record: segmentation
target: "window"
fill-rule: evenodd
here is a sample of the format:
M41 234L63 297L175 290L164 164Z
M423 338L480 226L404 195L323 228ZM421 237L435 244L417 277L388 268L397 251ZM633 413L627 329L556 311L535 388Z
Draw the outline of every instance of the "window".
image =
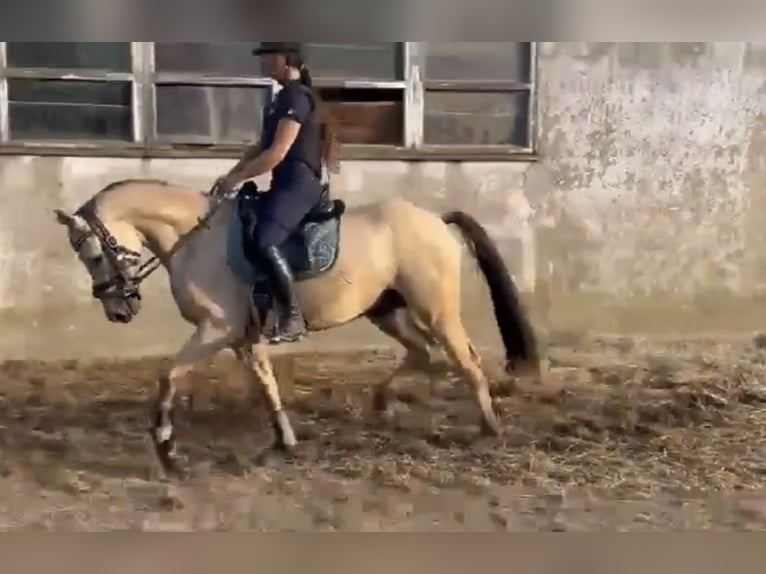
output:
M159 84L156 89L157 137L160 141L194 144L243 144L252 143L260 136L261 112L270 99L270 90L257 87Z
M7 153L23 152L25 146L34 146L40 153L83 149L85 154L97 149L145 155L214 154L236 155L244 144L258 140L264 107L274 98L275 83L262 75L258 58L252 55L253 42L206 43L197 42L0 42L0 144ZM355 157L473 157L503 158L534 151L535 44L490 42L381 42L327 43L309 42L304 45L315 87L334 119L345 150Z
M134 138L131 62L131 43L38 42L7 42L0 54L0 64L5 64L5 83L3 91L7 97L1 108L5 113L2 122L4 139L13 142L132 142Z
M335 44L325 43L307 43L305 47L306 59L319 92L335 121L340 140L343 144L404 146L404 98L406 86L403 69L403 48L401 43L392 42Z
M261 75L258 58L252 55L253 42L231 43L155 43L154 48L154 84L156 107L156 122L152 129L157 145L241 146L258 140L263 108L272 100L273 83Z
M306 43L305 48L306 58L315 77L330 81L335 80L339 82L359 80L364 81L400 81L404 80L401 43L392 42L378 43L351 43L341 44L319 43Z
M527 147L528 135L528 94L523 92L429 91L425 95L425 116L424 139L427 144L443 145L490 146L516 145L521 148Z
M531 43L472 42L466 43L445 42L425 44L424 121L423 137L425 145L479 147L488 146L532 149L532 87L533 73Z
M436 83L441 82L457 84L467 82L487 83L498 82L527 84L531 78L530 43L475 42L447 42L445 43L426 43L425 48L428 80Z
M95 140L132 141L131 84L126 82L116 82L104 83L84 81L73 82L53 80L10 79L8 85L10 139L23 141L66 140Z
M155 68L159 73L170 72L198 74L216 76L252 76L257 77L261 76L258 58L252 56L253 43L222 43L218 44L202 43L156 43L155 48Z

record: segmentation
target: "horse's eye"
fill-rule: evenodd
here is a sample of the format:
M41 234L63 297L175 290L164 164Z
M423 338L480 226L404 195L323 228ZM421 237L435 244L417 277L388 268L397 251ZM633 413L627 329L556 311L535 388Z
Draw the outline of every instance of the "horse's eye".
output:
M99 255L94 257L93 256L92 262L94 266L100 266L103 264L104 260L104 256L103 255Z

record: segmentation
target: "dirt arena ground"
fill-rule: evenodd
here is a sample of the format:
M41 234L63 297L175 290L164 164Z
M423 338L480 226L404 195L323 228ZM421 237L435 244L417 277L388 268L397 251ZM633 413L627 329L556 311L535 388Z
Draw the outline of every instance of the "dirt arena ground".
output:
M281 360L283 378L292 420L302 442L295 460L261 465L257 456L272 440L262 409L249 403L247 385L226 359L199 371L187 381L195 394L194 412L180 412L179 439L192 467L192 477L182 484L159 481L146 441L147 401L163 359L90 364L9 362L0 366L0 527L4 529L83 530L474 530L627 530L760 529L766 526L766 354L764 341L652 343L626 339L589 338L558 341L550 350L550 373L545 383L512 383L498 375L499 363L487 357L486 368L493 376L496 405L508 432L502 440L478 439L477 412L465 388L446 370L432 388L424 376L400 380L394 418L384 422L369 413L371 387L393 369L396 354L380 352L330 355L303 355Z

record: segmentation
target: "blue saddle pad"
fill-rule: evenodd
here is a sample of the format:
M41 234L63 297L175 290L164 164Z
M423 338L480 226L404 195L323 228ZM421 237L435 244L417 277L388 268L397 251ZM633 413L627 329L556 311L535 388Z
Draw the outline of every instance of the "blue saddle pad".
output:
M291 236L281 248L294 273L296 281L311 279L331 270L337 261L339 253L340 227L340 217L334 217L325 221L303 223ZM246 255L244 229L242 218L242 209L248 209L239 201L230 222L227 245L227 262L234 272L244 281L252 285L257 291L268 292L268 278Z

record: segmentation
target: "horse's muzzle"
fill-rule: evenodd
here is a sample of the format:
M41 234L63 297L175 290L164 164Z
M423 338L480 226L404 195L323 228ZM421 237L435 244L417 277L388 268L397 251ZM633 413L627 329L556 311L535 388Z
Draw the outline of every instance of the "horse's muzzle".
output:
M109 300L102 300L105 314L108 320L113 323L124 324L129 324L139 314L141 307L141 298L137 295L133 295L123 298L113 298Z
M118 312L108 314L109 320L114 323L127 324L131 322L132 318L130 314Z

